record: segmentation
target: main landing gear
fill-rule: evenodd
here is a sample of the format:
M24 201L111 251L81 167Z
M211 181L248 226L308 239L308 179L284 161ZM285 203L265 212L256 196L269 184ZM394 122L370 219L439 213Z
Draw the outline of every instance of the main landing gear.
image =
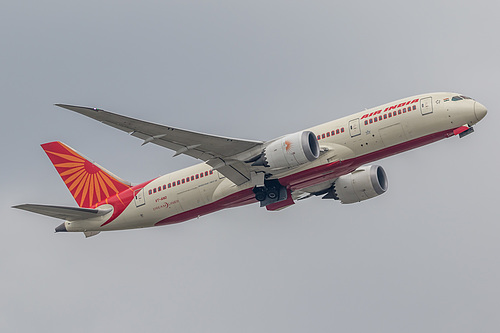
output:
M255 198L260 202L261 207L287 199L287 192L285 187L280 184L278 180L265 180L264 186L255 186L253 190L255 194Z

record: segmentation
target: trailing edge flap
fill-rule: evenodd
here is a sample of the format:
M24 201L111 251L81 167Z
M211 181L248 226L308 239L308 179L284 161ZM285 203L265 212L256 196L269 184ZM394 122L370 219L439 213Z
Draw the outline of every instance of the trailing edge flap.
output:
M100 209L80 208L76 207L54 206L50 205L28 204L21 204L23 205L13 206L13 208L20 209L55 218L71 221L83 220L102 216L112 211L112 208L108 209Z

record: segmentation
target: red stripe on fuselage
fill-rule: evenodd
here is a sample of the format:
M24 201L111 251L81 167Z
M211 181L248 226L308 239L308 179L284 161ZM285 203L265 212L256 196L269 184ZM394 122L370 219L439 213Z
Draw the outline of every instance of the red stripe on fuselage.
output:
M109 204L113 206L113 213L109 220L108 220L100 226L102 227L110 223L123 213L123 212L129 205L134 199L135 191L144 188L148 184L154 180L154 179L132 187L97 204L96 204L94 208L105 204Z
M178 223L187 221L200 216L205 215L227 208L242 206L248 204L256 202L255 195L252 190L252 187L244 190L234 193L224 198L212 203L199 207L195 209L178 214L167 218L160 221L155 224L155 226L165 225Z
M351 159L343 161L339 161L323 165L296 173L279 179L280 183L293 191L299 189L319 184L325 181L334 179L351 172L365 164L435 142L454 135L454 129L449 129L444 131L438 132L399 144L370 153ZM244 190L237 192L215 202L164 219L156 223L155 226L173 224L187 221L197 217L209 214L225 208L236 207L257 202L251 187Z

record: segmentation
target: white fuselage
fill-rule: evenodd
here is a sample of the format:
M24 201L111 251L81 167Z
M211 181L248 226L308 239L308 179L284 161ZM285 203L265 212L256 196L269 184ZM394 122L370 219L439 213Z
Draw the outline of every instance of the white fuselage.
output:
M321 150L320 156L312 162L293 168L285 169L274 173L282 185L293 191L308 191L326 189L337 177L351 172L360 166L378 159L421 146L456 134L455 130L463 126L472 126L484 117L486 112L483 106L471 99L452 100L454 93L432 93L402 99L307 129L317 136ZM257 202L252 191L253 185L249 182L238 186L204 162L181 170L170 173L133 188L134 197L122 212L111 221L112 213L93 220L66 222L67 231L102 231L149 227L180 222L222 209Z

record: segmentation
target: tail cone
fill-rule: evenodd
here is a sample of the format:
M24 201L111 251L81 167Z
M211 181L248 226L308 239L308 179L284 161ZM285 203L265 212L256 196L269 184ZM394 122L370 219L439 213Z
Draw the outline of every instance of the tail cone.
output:
M65 222L63 223L57 227L55 229L56 234L58 232L67 232L67 230L65 226Z

